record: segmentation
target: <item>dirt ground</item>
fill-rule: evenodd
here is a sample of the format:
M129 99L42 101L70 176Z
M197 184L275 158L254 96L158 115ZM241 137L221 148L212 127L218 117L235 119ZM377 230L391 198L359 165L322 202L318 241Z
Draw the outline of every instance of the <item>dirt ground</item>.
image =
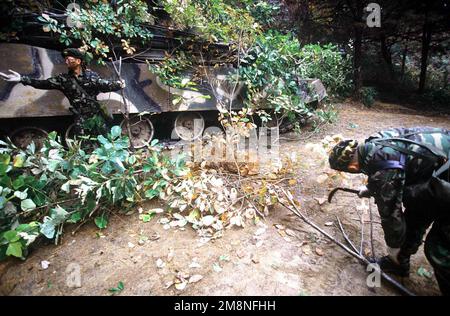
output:
M366 284L367 272L358 262L285 209L278 207L270 212L270 216L254 225L248 225L243 229L226 230L223 237L203 244L192 228L164 230L162 225L157 223L159 215L147 223L140 222L137 212L128 216L113 216L107 229L98 234L98 229L92 224L85 225L74 234L69 233L76 227L68 227L60 245L45 245L32 252L26 261L11 259L0 264L0 295L110 295L109 289L123 282L125 288L118 295L295 295L400 295L396 290L383 283L379 288L369 289ZM361 139L377 130L397 126L408 127L422 125L450 128L450 117L425 114L390 104L377 103L373 108L367 109L358 104L338 104L339 121L327 126L312 134L305 133L297 139L292 135L283 135L281 150L288 152L296 152L304 167L298 170L298 187L295 194L302 203L301 208L313 221L338 238L342 240L336 221L338 215L350 238L360 247L360 222L357 207L362 201L347 193L338 193L333 204L320 203L331 187L316 182L317 175L329 168L317 161L315 153L305 148L306 143L319 141L326 135L340 134ZM398 279L408 288L419 295L440 295L434 276L425 276L423 271L433 272L421 249L413 258L410 278ZM371 204L374 215L374 241L376 255L384 255L384 242L376 206ZM167 287L177 274L202 275L202 279L180 290L173 286ZM363 250L369 251L369 234L368 215L366 211L362 217L365 222ZM81 286L73 286L73 272L80 268ZM159 206L155 203L144 205L144 209ZM42 261L49 261L48 269L42 268ZM145 235L149 240L138 243Z

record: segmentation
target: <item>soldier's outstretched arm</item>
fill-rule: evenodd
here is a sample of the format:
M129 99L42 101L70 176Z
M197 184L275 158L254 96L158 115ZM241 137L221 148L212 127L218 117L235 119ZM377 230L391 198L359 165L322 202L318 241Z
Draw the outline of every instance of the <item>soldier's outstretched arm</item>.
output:
M60 81L58 77L52 77L48 79L43 80L33 79L27 76L23 76L16 72L10 69L10 74L7 74L0 72L0 77L4 80L11 82L15 82L19 83L20 82L25 85L29 85L35 88L40 89L47 89L45 90L54 89L60 89Z
M51 77L47 79L42 80L38 79L34 79L27 76L22 76L21 80L20 82L25 85L29 85L37 89L51 90L52 89L60 89L61 87L61 82L59 77L58 76L54 77Z

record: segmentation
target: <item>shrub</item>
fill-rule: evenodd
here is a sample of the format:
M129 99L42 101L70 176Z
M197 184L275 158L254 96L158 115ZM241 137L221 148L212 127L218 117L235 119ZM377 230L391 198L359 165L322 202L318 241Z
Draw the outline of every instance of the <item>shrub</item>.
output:
M373 87L362 87L361 90L360 95L361 93L361 99L364 105L368 107L372 106L375 101L376 95L377 97L377 92L375 88Z

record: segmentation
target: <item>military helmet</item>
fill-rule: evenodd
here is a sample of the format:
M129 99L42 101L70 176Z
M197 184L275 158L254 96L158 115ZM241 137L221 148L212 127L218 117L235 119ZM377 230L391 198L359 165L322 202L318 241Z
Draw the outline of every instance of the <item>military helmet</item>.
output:
M64 50L63 50L62 54L63 58L65 58L69 56L80 59L80 60L84 61L85 54L83 52L76 48L68 48Z
M338 143L332 150L329 156L329 163L331 168L336 170L343 171L347 171L347 168L352 159L355 152L358 146L358 142L355 140L345 140Z

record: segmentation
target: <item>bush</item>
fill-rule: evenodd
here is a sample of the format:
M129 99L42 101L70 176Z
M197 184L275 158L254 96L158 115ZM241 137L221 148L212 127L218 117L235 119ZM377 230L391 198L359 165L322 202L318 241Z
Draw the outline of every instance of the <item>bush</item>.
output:
M362 87L361 90L360 95L361 93L361 99L364 105L368 107L372 106L378 93L374 87Z
M97 146L90 152L81 146L81 141L70 141L70 149L63 148L55 132L50 133L41 150L37 151L33 143L24 150L19 149L12 144L1 142L0 157L0 261L7 256L26 258L28 246L41 236L57 241L62 234L64 223L76 223L92 218L100 229L106 228L109 214L115 206L125 212L137 202L158 197L170 182L175 181L186 170L181 158L173 160L161 155L155 139L151 145L151 156L140 151L130 153L128 137L122 136L120 126L114 126L106 137L97 136Z
M336 46L332 44L327 44L322 46L317 44L309 44L302 48L299 54L299 75L305 78L317 78L321 80L327 89L327 92L332 95L339 96L347 96L350 92L352 87L351 72L351 63L349 57L343 57Z
M305 104L303 100L308 93L313 97L309 88L304 79L316 78L321 79L330 95L344 95L350 90L351 82L348 78L350 69L349 61L341 56L336 46L330 45L309 45L302 47L296 37L292 34L285 35L275 31L270 31L257 37L255 44L243 58L242 66L239 70L239 79L247 86L247 105L252 108L266 108L273 109L277 112L282 112L288 116L308 116L314 111L313 107Z

